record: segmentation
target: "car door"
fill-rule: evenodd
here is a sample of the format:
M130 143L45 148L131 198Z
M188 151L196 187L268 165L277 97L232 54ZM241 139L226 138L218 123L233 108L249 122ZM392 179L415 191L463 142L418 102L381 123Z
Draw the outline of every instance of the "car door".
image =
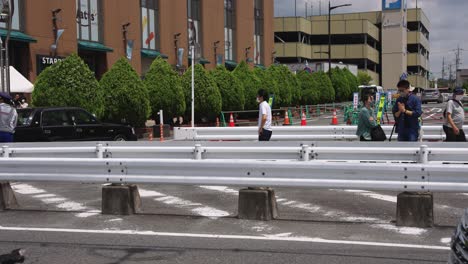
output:
M51 141L71 141L75 140L76 135L74 126L66 110L62 109L52 109L50 110L43 110L41 117L41 127L43 136L46 140Z
M74 123L75 127L75 132L77 136L78 140L87 141L94 141L105 140L104 133L104 129L102 124L92 115L86 111L82 109L73 109L69 111L70 115Z

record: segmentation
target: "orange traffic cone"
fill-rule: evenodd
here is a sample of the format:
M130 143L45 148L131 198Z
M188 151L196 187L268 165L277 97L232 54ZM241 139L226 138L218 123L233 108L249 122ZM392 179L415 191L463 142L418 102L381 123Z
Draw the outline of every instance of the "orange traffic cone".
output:
M332 120L331 125L338 125L338 121L336 111L336 109L334 109L333 112L333 116Z
M149 137L149 141L153 141L153 128L148 128L147 131L149 131L148 135Z
M288 112L286 109L285 112L284 122L283 126L288 125L290 125L290 121L289 119Z
M306 126L307 124L305 112L302 113L301 122L301 126Z
M235 126L234 121L233 115L231 112L230 116L229 127L234 127Z

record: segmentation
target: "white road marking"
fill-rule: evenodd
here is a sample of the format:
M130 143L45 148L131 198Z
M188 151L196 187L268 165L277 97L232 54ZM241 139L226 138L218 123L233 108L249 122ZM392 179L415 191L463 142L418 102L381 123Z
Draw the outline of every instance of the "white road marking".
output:
M230 216L229 212L228 212L204 205L200 203L194 202L177 197L154 191L139 188L139 192L141 197L150 197L157 202L161 202L165 204L175 206L181 208L188 209L195 213L195 214L207 217L214 219L221 217Z
M124 230L108 229L103 230L81 229L40 228L36 227L12 227L0 226L0 230L7 231L19 231L61 233L73 233L92 234L125 235L148 236L175 237L209 239L221 239L244 240L295 242L329 244L348 245L381 247L398 248L424 249L431 250L440 250L447 251L451 248L444 246L411 244L389 243L366 241L336 240L327 239L316 237L302 237L286 236L285 234L273 235L266 234L262 236L234 235L212 234L186 233L159 232L151 231Z
M369 197L374 199L386 201L394 203L398 202L397 201L397 197L395 196L379 194L374 192L362 190L344 190L345 192L354 193L363 196Z
M449 244L451 242L451 238L449 237L445 238L443 238L439 241L444 244Z
M307 203L303 203L278 197L277 195L277 203L286 206L290 207L304 210L311 213L316 213L324 215L324 216L336 219L340 221L363 221L367 222L372 223L371 227L383 229L408 235L420 235L428 231L426 229L418 228L400 228L390 224L385 224L385 220L377 218L351 215L344 211L334 210L328 210L319 206ZM347 190L350 192L367 195L366 196L378 199L382 199L386 201L391 201L396 203L396 197L374 193L368 191L356 190ZM199 186L199 187L211 190L215 190L223 192L237 195L238 191L236 191L227 187L218 187L214 188L211 186Z

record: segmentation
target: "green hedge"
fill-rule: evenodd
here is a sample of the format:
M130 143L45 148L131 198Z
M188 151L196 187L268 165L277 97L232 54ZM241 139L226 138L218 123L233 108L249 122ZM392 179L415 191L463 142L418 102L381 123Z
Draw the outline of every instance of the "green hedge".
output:
M363 71L358 71L358 75L357 76L359 85L369 85L372 81L372 77L370 75Z
M279 88L275 80L276 79L271 78L271 77L266 70L257 67L253 69L254 73L260 81L260 88L264 89L269 92L269 96L273 96L273 107L276 107L279 94Z
M358 79L348 68L344 68L343 71L343 73L348 83L349 94L347 99L350 100L352 100L354 91L355 92L358 92L358 88L359 84Z
M125 122L137 127L142 127L149 116L151 109L149 103L149 95L146 87L136 72L128 62L126 58L121 58L115 63L107 73L105 73L100 81L100 84L104 93L105 101L104 106L105 104L104 119L114 122Z
M233 72L234 76L243 84L245 102L244 109L247 110L254 110L258 108L258 105L256 101L256 95L261 85L260 79L256 76L245 61L242 61L235 69Z
M340 102L346 101L350 94L348 81L343 72L340 68L337 67L331 70L331 80L333 87L335 91L335 101Z
M143 81L147 88L149 93L149 99L151 107L151 114L153 118L157 118L157 113L162 109L166 118L170 118L184 114L186 109L186 104L185 95L182 86L181 80L178 74L173 70L171 65L161 58L157 58L153 62Z
M195 120L199 121L205 118L213 122L220 113L222 108L222 103L221 94L214 80L200 64L195 64L195 87L194 91L195 95ZM186 104L186 117L191 117L191 83L192 67L191 66L184 74L182 78L183 88L185 94Z
M297 74L297 78L299 81L302 92L301 104L304 105L312 105L320 103L320 96L321 94L318 85L317 81L313 78L312 74L306 71L301 71Z
M276 105L281 106L290 106L293 102L293 88L297 83L297 81L287 66L281 65L271 65L267 70L268 77L273 79L276 83L278 87L279 91L278 95L276 97ZM296 92L295 95L296 98Z
M223 66L219 66L213 70L209 72L213 78L217 85L221 94L222 100L222 111L235 111L244 110L245 98L244 94L244 90L241 82L229 71Z
M37 78L32 95L32 105L36 107L51 107L58 106L81 107L101 118L103 115L104 108L102 95L103 95L98 82L95 78L94 74L78 55L72 54L65 59L45 69Z
M326 73L322 71L320 71L313 73L312 76L317 83L318 87L320 91L320 103L327 103L334 102L335 100L335 91L333 87L332 83L329 77Z

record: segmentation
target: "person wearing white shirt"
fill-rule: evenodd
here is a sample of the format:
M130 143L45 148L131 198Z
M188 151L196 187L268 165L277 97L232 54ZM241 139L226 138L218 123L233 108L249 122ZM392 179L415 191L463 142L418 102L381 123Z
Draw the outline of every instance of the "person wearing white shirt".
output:
M268 101L269 97L267 92L263 89L260 89L257 94L257 101L259 104L259 112L258 127L259 141L269 141L271 137L272 133L271 125L272 117L271 108L267 101Z

